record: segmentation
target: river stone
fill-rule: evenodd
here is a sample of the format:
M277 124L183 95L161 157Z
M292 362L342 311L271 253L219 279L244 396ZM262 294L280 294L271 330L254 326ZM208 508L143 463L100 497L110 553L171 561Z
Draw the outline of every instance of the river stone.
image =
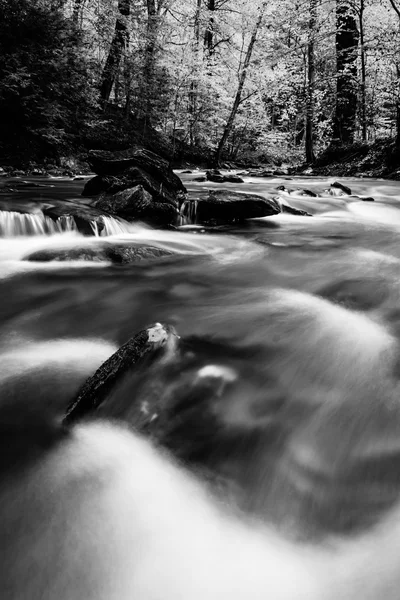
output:
M114 153L105 151L90 151L88 161L94 171L101 179L90 180L86 185L83 191L83 196L95 195L104 191L114 193L140 184L150 193L156 202L166 202L178 206L180 197L186 193L186 189L179 177L173 172L167 161L156 154L138 147L128 150Z
M242 221L251 218L269 216L277 214L281 212L279 204L273 199L266 199L260 196L225 190L220 190L216 191L210 191L207 199L201 199L197 201L196 208L196 221L201 222L228 223L238 221Z
M99 211L104 211L111 215L121 217L129 221L137 219L156 224L165 224L172 223L177 219L179 209L168 203L160 202L155 201L153 196L141 185L123 190L111 195L106 193L94 204Z
M77 247L66 249L55 249L51 248L35 251L22 260L43 262L56 261L74 261L79 260L97 262L106 262L110 261L115 264L126 264L138 262L145 260L152 260L172 255L171 251L165 249L152 246L140 246L110 245L108 244L104 246L86 247Z
M337 181L335 181L335 182L331 184L331 188L335 188L340 190L346 195L351 195L351 189L343 184Z
M157 362L168 354L173 353L178 342L174 329L167 325L155 323L135 335L115 352L85 383L70 404L66 412L64 423L69 424L91 415L123 380L133 370L137 370L144 361L147 369L152 362ZM134 401L134 394L132 394L132 404ZM143 412L147 417L147 410ZM139 411L143 408L138 406Z
M243 179L239 176L234 174L229 174L225 175L221 174L219 170L210 170L206 172L206 179L209 181L219 183L227 183L225 182L234 183L244 183Z

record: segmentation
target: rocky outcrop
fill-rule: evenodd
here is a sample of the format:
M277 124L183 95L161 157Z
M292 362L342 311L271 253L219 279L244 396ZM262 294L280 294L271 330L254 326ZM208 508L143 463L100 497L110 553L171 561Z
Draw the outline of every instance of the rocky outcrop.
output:
M102 210L107 210L110 214L130 219L142 219L150 222L163 223L172 223L176 219L179 207L186 196L186 189L180 179L169 166L168 162L152 152L139 148L133 148L127 151L114 153L103 151L90 151L88 162L97 175L87 182L82 193L83 196L102 196L95 205Z
M93 246L79 247L64 249L49 248L33 252L22 260L43 262L58 261L77 261L110 262L121 265L157 259L174 254L167 250L153 246L130 246L119 244L112 245L111 244Z

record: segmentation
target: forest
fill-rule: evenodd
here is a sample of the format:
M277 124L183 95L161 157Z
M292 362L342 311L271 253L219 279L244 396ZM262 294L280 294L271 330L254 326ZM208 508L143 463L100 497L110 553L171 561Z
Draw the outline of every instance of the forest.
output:
M262 163L312 165L343 153L343 148L366 148L382 143L396 158L400 144L400 4L399 0L237 0L0 0L0 166L13 165L28 169L40 164L73 165L90 149L119 150L141 143L169 159L172 164L189 163L253 165Z

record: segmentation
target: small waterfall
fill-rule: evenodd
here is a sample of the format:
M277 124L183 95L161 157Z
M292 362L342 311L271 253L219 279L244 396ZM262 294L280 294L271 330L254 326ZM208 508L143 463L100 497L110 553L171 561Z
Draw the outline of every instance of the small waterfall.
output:
M36 236L43 235L49 235L64 232L77 230L76 224L72 216L61 216L55 221L40 212L33 214L22 213L11 211L0 211L0 237Z
M25 213L21 213L13 211L0 211L0 237L9 238L24 236L36 236L51 235L64 232L79 231L73 216L61 216L55 221L44 215L41 211L34 214ZM132 231L133 226L129 223L122 220L107 216L101 216L97 221L93 220L89 222L95 237L100 237L118 235Z
M132 225L126 221L107 216L102 216L101 219L103 224L103 228L100 234L102 236L107 236L118 235L123 233L132 232ZM98 230L98 225L99 224L95 223L97 231L93 230L95 235L99 235Z
M184 222L183 224L196 224L197 219L197 215L198 201L196 200L187 200L182 203L181 209L181 215Z

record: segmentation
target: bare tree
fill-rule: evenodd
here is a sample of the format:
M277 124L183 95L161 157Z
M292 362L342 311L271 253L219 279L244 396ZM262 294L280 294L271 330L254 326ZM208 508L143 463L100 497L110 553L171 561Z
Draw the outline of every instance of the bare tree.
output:
M215 157L215 164L218 165L220 163L223 150L227 140L232 130L237 113L242 100L242 95L247 76L247 72L249 67L253 51L254 45L256 41L259 30L261 26L267 2L263 2L259 9L259 14L255 25L252 32L243 63L239 75L238 87L230 113L221 138L218 145Z

